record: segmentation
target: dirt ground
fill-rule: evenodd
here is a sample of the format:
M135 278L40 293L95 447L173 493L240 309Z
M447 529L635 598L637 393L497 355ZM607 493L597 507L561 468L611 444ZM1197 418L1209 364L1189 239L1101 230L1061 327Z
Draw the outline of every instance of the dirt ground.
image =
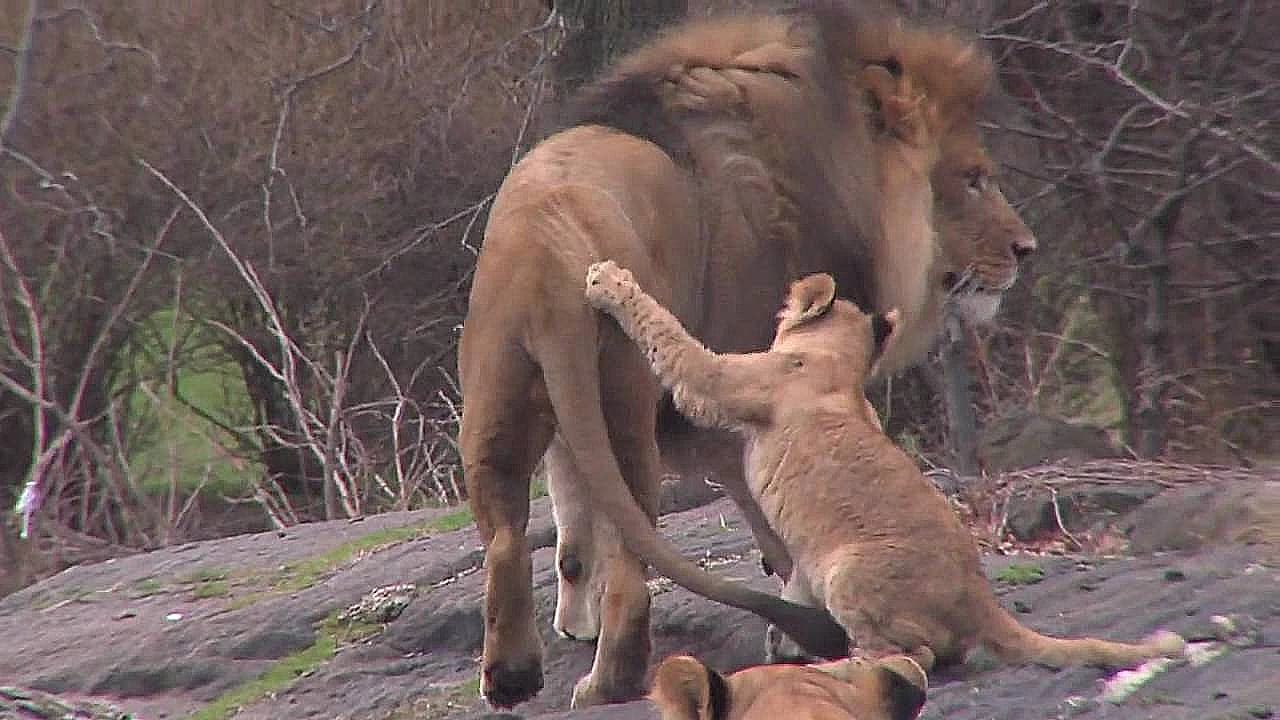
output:
M482 633L480 543L473 527L450 531L462 518L443 510L301 526L282 535L272 532L205 541L69 570L0 601L0 685L53 694L68 701L100 699L141 718L222 717L239 706L238 717L255 719L328 718L468 718L490 713L475 694ZM994 581L1003 600L1027 625L1052 634L1092 634L1134 640L1160 627L1179 631L1204 651L1222 651L1210 662L1177 662L1123 700L1104 699L1106 673L1086 667L1061 671L981 663L935 676L923 717L956 719L1075 718L1280 718L1280 525L1269 527L1280 504L1280 479L1233 489L1207 485L1165 493L1147 504L1151 518L1126 528L1153 552L1125 557L1006 555L986 558L992 578L1012 564L1041 568L1044 578L1027 585ZM726 671L762 661L764 623L749 614L711 604L678 588L655 582L653 624L655 659L676 652L691 653ZM514 709L521 717L638 719L655 717L646 701L568 713L571 684L590 667L592 647L556 638L550 627L555 595L550 510L544 498L534 502L535 576L539 621L546 643L546 686L537 698ZM776 589L776 580L762 577L749 534L727 500L664 517L662 527L690 557L703 558L711 569L763 589ZM395 584L416 585L417 595L390 623L345 622L336 616L375 588ZM40 712L20 710L10 694L0 694L0 718L40 717ZM1249 507L1218 508L1211 499L1230 496ZM1228 616L1237 629L1225 635L1213 617ZM1171 537L1187 528L1198 528L1193 539ZM1215 640L1229 636L1240 648Z

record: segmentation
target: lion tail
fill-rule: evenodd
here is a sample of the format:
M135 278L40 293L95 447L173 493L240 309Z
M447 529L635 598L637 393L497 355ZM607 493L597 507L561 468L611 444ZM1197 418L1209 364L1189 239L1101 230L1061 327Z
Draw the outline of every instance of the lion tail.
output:
M627 549L679 585L709 599L757 614L779 627L811 654L829 658L846 657L849 647L846 632L824 609L802 606L712 575L684 557L670 541L660 536L627 487L611 445L602 408L599 361L599 331L587 333L577 332L571 337L556 333L541 346L532 348L543 371L543 377L560 433L584 479L592 502L616 527ZM597 321L573 324L574 329L600 327ZM596 313L584 301L581 311Z
M994 595L988 591L986 600L980 603L985 609L981 643L1003 661L1014 664L1029 663L1055 668L1079 665L1086 665L1112 669L1133 667L1154 658L1180 655L1185 647L1185 640L1174 632L1160 630L1138 643L1123 643L1087 637L1075 638L1059 638L1043 635L1023 625L999 604Z

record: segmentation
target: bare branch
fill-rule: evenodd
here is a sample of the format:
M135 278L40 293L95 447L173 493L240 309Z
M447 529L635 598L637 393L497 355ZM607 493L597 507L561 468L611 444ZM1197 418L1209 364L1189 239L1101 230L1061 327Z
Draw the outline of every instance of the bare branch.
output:
M24 29L19 39L19 45L12 51L16 58L14 72L14 82L3 115L0 115L0 150L8 150L7 139L12 126L23 103L33 51L35 28L39 11L39 0L30 0L27 9L27 17Z
M1046 40L1001 32L987 32L980 36L989 41L1000 41L1027 46L1067 56L1085 65L1101 69L1122 86L1136 94L1146 102L1169 115L1194 122L1199 122L1188 108L1193 106L1185 100L1172 101L1161 96L1144 82L1134 77L1115 61L1107 59L1103 56L1084 52L1070 43ZM1265 166L1272 172L1280 172L1280 162L1264 148L1231 132L1225 128L1210 123L1203 129L1214 137L1229 142Z

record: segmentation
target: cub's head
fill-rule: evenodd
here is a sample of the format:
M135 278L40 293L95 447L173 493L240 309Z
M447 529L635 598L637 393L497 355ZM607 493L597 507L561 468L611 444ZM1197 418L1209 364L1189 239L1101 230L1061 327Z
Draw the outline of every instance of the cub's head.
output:
M926 699L928 680L918 664L904 656L891 656L878 661L850 659L815 666L771 665L752 667L725 677L690 656L673 656L665 660L656 671L649 698L657 705L663 720L825 720L846 717L850 720L913 720L919 713Z
M944 137L942 154L931 175L934 197L934 223L940 243L942 271L938 280L963 315L976 322L989 322L998 311L1003 295L1016 281L1020 264L1037 249L1037 240L1004 196L994 176L994 164L980 142L976 129L952 133Z
M784 308L778 313L778 324L771 350L795 354L800 362L805 355L837 358L836 368L843 378L859 387L875 371L877 362L894 341L898 324L898 312L867 314L849 301L837 299L834 279L826 273L816 273L792 282Z

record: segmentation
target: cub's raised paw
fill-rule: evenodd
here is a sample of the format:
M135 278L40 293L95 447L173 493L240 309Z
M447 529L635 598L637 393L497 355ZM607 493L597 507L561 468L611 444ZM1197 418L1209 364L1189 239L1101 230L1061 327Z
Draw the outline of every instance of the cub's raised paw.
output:
M588 300L594 307L605 307L615 303L620 299L621 293L626 287L634 285L634 275L628 270L621 267L611 260L593 263L587 270L585 292Z

